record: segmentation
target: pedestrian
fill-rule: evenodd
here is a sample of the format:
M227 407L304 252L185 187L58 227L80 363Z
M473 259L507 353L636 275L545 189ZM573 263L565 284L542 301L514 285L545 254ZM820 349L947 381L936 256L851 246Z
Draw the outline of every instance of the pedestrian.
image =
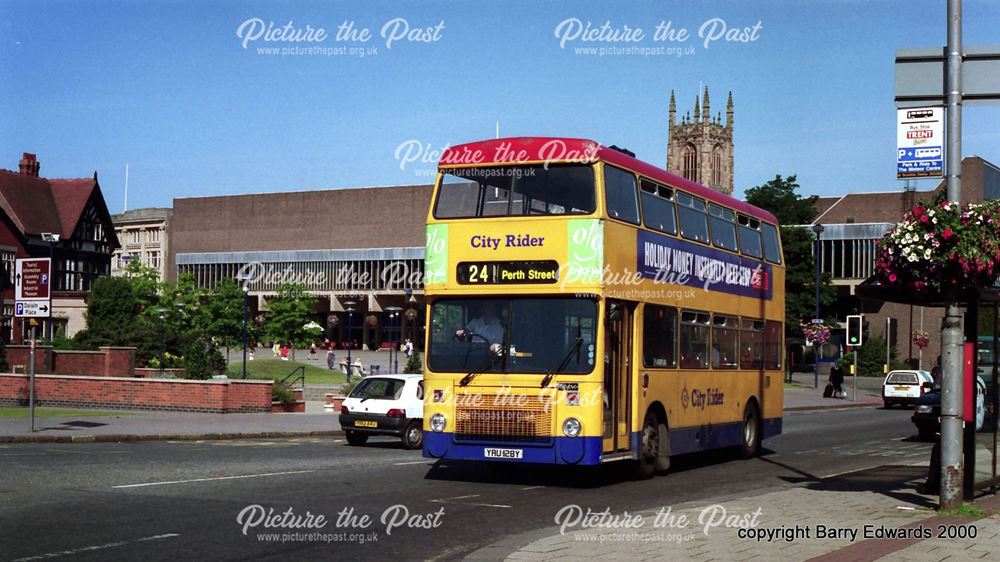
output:
M310 346L309 356L309 360L315 360L318 358L317 353L317 347L315 342L312 342Z
M281 347L279 342L275 341L273 344L272 349L274 358L279 358L281 355Z
M330 370L335 370L336 364L336 356L334 351L331 349L327 351L326 362Z
M248 361L253 361L255 358L254 350L253 349L249 349L248 352Z
M414 350L414 346L411 340L407 338L404 345L404 352L407 358L412 358Z
M834 388L834 392L833 396L837 398L842 398L846 397L846 392L843 390L844 376L843 372L839 364L834 364L830 372L829 382Z
M284 361L288 361L289 348L287 343L282 345L280 351L281 359Z

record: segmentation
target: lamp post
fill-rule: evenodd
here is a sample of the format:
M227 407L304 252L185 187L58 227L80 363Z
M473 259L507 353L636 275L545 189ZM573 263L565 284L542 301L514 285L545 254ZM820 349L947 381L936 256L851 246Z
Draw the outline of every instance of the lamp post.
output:
M243 292L243 314L242 337L243 348L242 369L242 379L247 379L247 346L248 348L247 333L248 305L248 297L249 287L245 284L242 288Z
M821 254L821 248L820 237L825 228L820 224L815 224L812 229L815 234L815 250L814 254L815 268L815 276L814 280L815 290L815 312L814 319L820 319L820 276ZM819 355L821 351L821 345L817 344L814 353L814 388L818 388Z
M160 374L160 378L163 378L164 372L164 355L165 347L164 338L165 326L164 328L165 314L165 309L159 307L157 310L160 323L160 355L159 360Z
M344 310L348 313L347 334L347 364L346 373L347 381L349 384L352 371L351 352L353 345L352 338L352 317L355 310L353 307L357 304L355 301L345 301L344 303L348 307Z
M249 287L248 283L253 279L248 275L239 275L235 278L242 282L243 300L242 345L243 349L242 366L242 379L247 379L247 359L248 337L247 325L248 319L248 301Z
M397 347L399 338L393 339L392 330L398 325L402 308L397 306L390 306L383 309L389 313L390 323L390 338L392 341L392 345L390 348L390 366L393 370L392 373L398 373L398 357L399 351ZM393 365L393 353L395 356L395 362Z

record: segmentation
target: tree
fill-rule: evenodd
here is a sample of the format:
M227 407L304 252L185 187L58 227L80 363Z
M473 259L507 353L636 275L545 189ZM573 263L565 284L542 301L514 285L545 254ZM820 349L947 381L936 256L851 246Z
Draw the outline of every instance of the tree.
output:
M244 293L240 286L235 281L226 279L208 293L202 313L197 316L206 324L200 328L205 332L215 338L225 348L227 358L231 347L242 346L243 336ZM248 320L247 329L252 327Z
M77 335L82 347L94 349L100 346L128 346L132 344L133 336L138 329L138 313L140 305L129 279L121 277L109 277L103 276L95 280L87 303L86 322L86 330Z
M277 290L277 297L268 302L268 307L270 311L266 313L264 329L267 336L277 341L291 343L293 358L295 346L307 344L313 340L313 331L305 327L311 320L314 313L315 303L315 298L307 293L304 285L298 284L281 284Z
M129 261L124 270L125 276L131 282L135 296L139 302L141 310L146 310L157 307L159 299L159 293L161 289L161 284L158 271L150 267L145 266L139 261L134 259Z
M815 317L815 262L813 254L814 234L801 225L809 224L816 214L815 207L816 196L802 197L796 191L800 188L795 175L784 178L777 174L773 180L746 190L746 199L749 203L764 209L775 215L781 225L780 230L786 269L785 288L786 310L785 328L786 335L801 334L800 324ZM836 300L836 290L832 285L830 275L824 272L820 279L820 317L825 317Z

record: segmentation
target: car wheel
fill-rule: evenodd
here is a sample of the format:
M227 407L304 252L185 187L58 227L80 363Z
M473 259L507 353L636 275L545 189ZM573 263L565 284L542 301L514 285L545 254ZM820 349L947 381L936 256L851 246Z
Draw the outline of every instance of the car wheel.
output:
M885 410L886 409L891 409L893 405L893 403L892 402L888 400L884 400L883 402Z
M758 412L755 404L751 402L746 406L743 418L743 422L741 434L742 436L740 450L742 458L747 459L753 457L758 453L760 446L760 421Z
M645 417L640 437L638 456L635 469L635 475L637 479L649 479L654 475L657 465L657 461L660 453L659 449L660 445L659 428L660 422L657 416L652 412L648 412Z
M417 420L413 420L406 425L401 438L404 448L410 450L422 448L422 426L421 422Z
M346 439L349 445L356 446L364 445L368 439L368 435L356 432L357 431L346 431L345 433Z

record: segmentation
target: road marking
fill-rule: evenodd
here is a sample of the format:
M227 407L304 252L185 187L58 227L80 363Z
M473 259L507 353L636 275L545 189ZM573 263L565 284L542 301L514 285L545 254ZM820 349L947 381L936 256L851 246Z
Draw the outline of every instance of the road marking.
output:
M521 488L522 491L532 490L536 489L545 488L545 486L540 486L542 485L538 486L533 486Z
M481 497L477 494L473 495L469 495L438 499L428 500L433 503L457 503L465 505L481 506L485 507L504 508L511 508L512 506L508 505L483 503L462 501L454 501L457 500L462 500Z
M128 541L118 541L99 545L91 546L39 555L17 559L13 562L25 562L37 560L42 560L72 555L123 546L131 544L177 537L181 535L175 533L167 533L169 534L156 535Z
M111 486L115 489L143 487L187 483L226 480L254 478L259 477L311 473L316 471L310 470L304 470L302 471L291 471L270 473L247 475L230 476L184 480L134 484Z
M419 461L403 462L394 463L395 466L400 466L420 464L434 464L434 461L424 460Z

